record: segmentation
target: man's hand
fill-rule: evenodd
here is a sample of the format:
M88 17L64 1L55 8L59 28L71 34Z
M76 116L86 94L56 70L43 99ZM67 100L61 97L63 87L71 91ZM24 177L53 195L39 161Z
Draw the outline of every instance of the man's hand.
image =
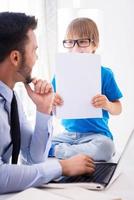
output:
M53 106L59 106L63 105L63 101L59 94L55 93L54 97Z
M33 79L32 83L33 85L33 89L29 86L31 85L25 84L25 88L26 88L28 94L32 100L35 104L37 108L38 111L41 112L48 114L50 114L52 110L54 95L51 84L50 84L46 81L41 80Z
M60 163L62 167L62 174L66 176L73 176L77 175L90 174L94 172L95 170L95 166L93 161L89 156L85 155L81 154L83 155L80 155L74 156L68 159L64 160L60 160Z

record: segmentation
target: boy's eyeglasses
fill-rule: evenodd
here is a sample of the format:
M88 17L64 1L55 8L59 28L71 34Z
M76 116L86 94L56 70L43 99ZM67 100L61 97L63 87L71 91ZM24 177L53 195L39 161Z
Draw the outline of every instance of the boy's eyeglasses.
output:
M73 48L75 46L76 42L79 47L84 47L82 48L90 46L90 43L94 41L90 39L79 39L77 40L63 40L63 46L66 48Z

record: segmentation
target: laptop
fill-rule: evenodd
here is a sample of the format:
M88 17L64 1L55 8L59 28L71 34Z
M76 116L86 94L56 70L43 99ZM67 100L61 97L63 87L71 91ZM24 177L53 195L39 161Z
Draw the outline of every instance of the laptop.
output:
M109 162L98 162L94 164L96 164L96 168L95 172L91 175L73 176L71 177L63 176L58 179L54 180L48 184L47 183L47 187L62 188L63 188L74 185L75 183L75 186L80 186L84 188L92 190L96 190L100 191L105 189L109 187L121 174L126 168L128 171L128 166L134 166L134 160L132 159L130 159L131 152L133 152L134 142L134 130L133 130L128 139L124 149L117 163Z

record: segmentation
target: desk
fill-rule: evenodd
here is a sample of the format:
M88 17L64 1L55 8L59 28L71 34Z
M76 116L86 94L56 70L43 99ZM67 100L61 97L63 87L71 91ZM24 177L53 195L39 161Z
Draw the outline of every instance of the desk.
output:
M129 168L128 173L122 173L118 178L107 190L103 191L92 191L77 187L76 186L64 189L54 189L50 188L38 189L34 189L34 194L37 193L40 195L40 200L53 200L51 199L56 200L58 195L58 200L65 200L69 199L76 200L80 200L84 199L85 200L89 200L90 198L93 200L134 200L134 185L132 175L134 176L134 169L130 169ZM11 200L15 200L21 200L20 196L27 195L25 190L24 192L20 193L18 193L19 197L18 199L17 198L16 194L2 195L0 195L0 200L6 200L11 198ZM29 194L32 195L33 191L33 189L31 189L31 194L29 189ZM27 198L23 197L22 200L27 200ZM53 198L50 198L52 194L54 195ZM32 199L33 200L34 200L33 196ZM30 195L26 196L29 197L29 196ZM34 197L36 197L35 194Z

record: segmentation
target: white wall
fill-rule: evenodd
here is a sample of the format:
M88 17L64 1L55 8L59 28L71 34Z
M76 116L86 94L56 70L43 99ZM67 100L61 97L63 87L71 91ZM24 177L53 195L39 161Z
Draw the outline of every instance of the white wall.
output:
M123 106L123 113L119 116L112 116L110 122L110 126L113 132L116 141L119 148L122 149L126 141L126 139L134 126L134 122L133 118L134 114L134 91L133 89L134 83L134 27L133 23L134 15L134 1L132 0L85 0L71 1L59 0L58 2L59 9L64 7L68 8L73 6L73 2L77 2L77 7L81 8L90 9L96 9L100 10L102 14L103 26L101 32L101 43L102 47L101 48L102 64L106 65L111 67L114 72L117 81L122 91L124 96L122 100ZM121 139L121 143L119 142Z

